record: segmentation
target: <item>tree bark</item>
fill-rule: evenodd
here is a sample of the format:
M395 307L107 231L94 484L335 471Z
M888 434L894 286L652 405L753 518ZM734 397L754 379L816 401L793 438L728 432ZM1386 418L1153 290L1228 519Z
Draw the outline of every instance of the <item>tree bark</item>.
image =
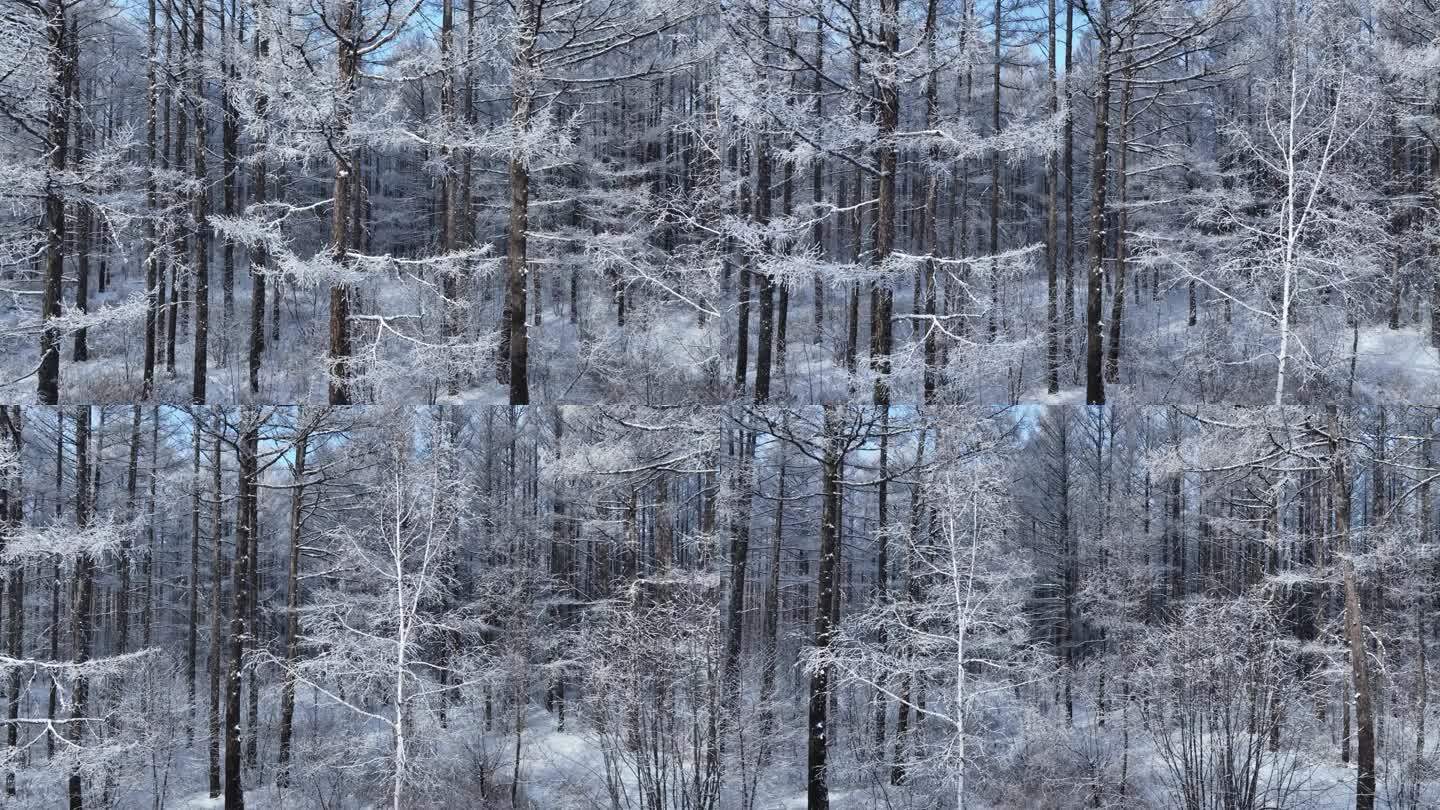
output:
M60 332L49 324L50 319L59 317L63 284L64 247L66 238L65 202L58 177L67 170L69 109L67 103L67 88L71 65L65 0L50 0L46 24L48 80L47 107L47 147L49 154L44 190L45 226L45 279L42 306L43 325L40 340L37 380L37 397L41 404L58 404Z
M204 62L205 0L194 0L193 74L192 105L194 127L193 168L198 188L193 204L195 227L193 244L194 304L195 309L194 340L192 348L192 403L202 404L206 401L208 370L209 288L208 250L209 246L208 221L209 197L206 160L208 123L204 113L205 75Z
M1128 158L1130 130L1130 113L1134 87L1133 68L1126 68L1123 81L1120 130L1118 144L1117 190L1119 199L1115 246L1115 273L1112 294L1105 376L1107 382L1118 383L1127 268L1128 190Z
M843 412L840 405L828 404L824 407L825 450L822 465L822 510L814 624L814 645L822 654L829 645L834 627L832 620L840 552L839 531L842 468L844 451ZM827 762L829 733L828 710L830 690L830 667L820 666L811 673L809 683L807 749L807 810L829 810Z
M75 306L78 311L84 313L89 311L91 232L93 225L93 212L89 203L83 199L76 203L75 241L76 249L76 277ZM81 96L82 90L78 76L79 70L78 36L74 36L72 31L71 84L73 101L78 106L74 131L74 152L77 165L83 165L86 155L85 137L86 129ZM76 362L88 361L88 336L85 327L75 330L72 359ZM82 189L82 193L88 193L88 189Z
M528 331L527 308L529 200L530 185L529 166L524 155L515 155L509 161L510 206L507 251L507 292L505 310L507 340L503 348L502 364L508 362L502 373L503 380L509 384L509 401L511 405L527 405L530 400L528 372ZM517 9L520 15L516 57L512 67L512 94L511 125L518 134L529 131L538 69L537 38L542 19L542 0L522 0Z
M209 681L209 732L208 761L209 794L211 798L220 798L223 788L220 755L222 735L220 708L221 672L226 641L223 636L222 627L224 620L222 534L221 510L222 504L223 422L217 409L213 414L214 434L212 463L211 560L211 605L210 650L208 669ZM196 431L196 443L200 441L199 423L197 418Z
M93 637L93 597L94 559L88 551L81 551L74 561L75 588L72 627L73 660L78 666L87 663L91 658ZM91 508L91 468L89 457L91 426L91 406L85 405L76 409L76 509L77 527L82 532L89 527ZM82 673L76 675L71 691L71 722L67 729L67 737L72 744L78 746L83 740L89 708L89 678ZM84 802L83 776L79 766L71 768L68 780L69 810L83 810Z
M157 252L158 248L156 223L158 200L156 177L157 161L156 140L157 136L158 86L156 66L159 59L158 48L156 0L147 0L147 31L146 102L147 107L146 172L145 191L147 216L144 221L144 252L146 312L141 400L152 399L158 334L160 294L158 287L161 281Z
M1058 257L1057 230L1058 188L1057 163L1054 151L1049 151L1046 156L1047 217L1046 230L1047 328L1047 363L1046 374L1048 394L1059 393L1059 366L1060 362L1057 261ZM1047 71L1050 95L1049 108L1052 116L1057 116L1059 109L1056 63L1057 25L1055 0L1047 0Z
M1111 89L1110 61L1111 57L1111 34L1108 29L1108 7L1102 2L1098 26L1097 84L1094 107L1094 140L1092 150L1089 252L1087 280L1086 333L1086 403L1092 405L1105 405L1105 390L1102 372L1102 334L1104 266L1104 246L1108 150L1109 112Z
M333 144L334 168L331 232L331 259L336 266L344 266L348 260L351 244L352 187L351 174L358 171L353 152L348 145L349 133L359 82L359 61L358 0L344 0L337 28L339 50L335 129L341 142ZM352 293L351 284L343 281L331 284L329 292L329 343L328 398L331 405L352 405L352 355L350 305Z
M295 692L294 668L298 659L298 642L301 629L299 615L302 506L304 497L307 439L303 434L297 441L294 452L294 487L292 491L289 517L290 545L287 579L287 594L285 649L286 663L282 688L277 783L282 788L290 785L290 764Z
M1350 662L1350 679L1354 705L1357 774L1356 779L1356 810L1374 810L1376 799L1375 743L1375 725L1365 628L1361 611L1356 572L1352 556L1350 532L1351 512L1351 488L1345 450L1342 445L1341 426L1338 407L1332 404L1329 408L1330 433L1329 442L1337 549L1341 562L1344 593L1344 627ZM1347 707L1352 697L1347 695Z
M23 659L25 566L17 565L12 568L8 579L9 601L8 653L14 659ZM23 514L23 480L21 476L21 467L16 465L11 481L0 482L4 489L0 505L0 551L9 532L21 525ZM8 702L6 742L11 756L17 756L19 710L22 694L22 671L19 667L11 669L8 681ZM18 405L0 408L0 418L15 456L20 457L22 446L22 409ZM11 796L16 794L15 772L7 769L5 781L5 794Z
M255 529L252 523L257 486L256 478L258 433L260 419L257 409L246 407L240 411L239 440L236 447L239 469L236 514L235 560L232 571L233 611L230 617L229 655L226 683L225 729L225 783L224 806L227 810L241 810L245 807L241 769L241 683L243 656L252 631L250 624L253 580L251 570L253 564L251 536Z

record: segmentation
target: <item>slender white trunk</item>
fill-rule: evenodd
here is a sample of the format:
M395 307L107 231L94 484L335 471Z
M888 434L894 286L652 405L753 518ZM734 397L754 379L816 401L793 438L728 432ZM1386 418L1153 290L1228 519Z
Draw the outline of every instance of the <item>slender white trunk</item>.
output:
M408 616L404 585L404 542L402 538L402 524L403 504L401 486L397 479L396 489L397 501L395 535L393 558L396 580L395 589L398 621L397 634L394 731L395 735L395 767L393 781L393 810L401 810L404 780L407 764L404 705L405 701L406 653L408 630Z
M977 493L974 488L979 484L972 480L972 519L968 567L963 574L964 586L962 591L962 570L958 542L959 538L952 523L949 530L951 561L951 578L956 607L956 653L955 714L954 721L956 737L957 763L955 767L957 783L955 796L957 810L964 810L965 795L966 746L964 733L966 684L965 647L980 535Z
M1292 285L1292 271L1288 259L1284 273L1280 320L1279 324L1280 334L1280 344L1278 356L1278 366L1273 405L1278 406L1283 405L1283 399L1288 357L1288 346L1290 334L1290 323L1289 314L1291 305Z
M1280 342L1274 402L1275 407L1282 405L1287 368L1292 288L1292 277L1294 273L1294 253L1299 233L1295 212L1296 182L1295 158L1296 154L1295 133L1296 118L1299 112L1297 72L1292 65L1291 75L1290 104L1285 156L1286 168L1286 199L1282 214L1282 232L1285 238L1284 249L1281 310L1279 316Z

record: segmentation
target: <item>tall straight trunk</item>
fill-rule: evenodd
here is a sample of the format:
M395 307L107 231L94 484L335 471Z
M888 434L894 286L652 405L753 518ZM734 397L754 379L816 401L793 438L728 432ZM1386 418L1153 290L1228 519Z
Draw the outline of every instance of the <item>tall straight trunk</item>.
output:
M72 626L73 661L81 666L90 660L93 640L93 599L94 559L88 551L81 551L74 560L74 605L71 616ZM91 426L91 406L85 405L76 410L76 516L78 529L82 532L90 526L92 488L90 483L91 469L89 454ZM71 722L67 729L67 736L72 745L81 745L89 709L89 684L87 675L77 673L71 688ZM69 810L84 810L83 775L78 766L72 766L68 780Z
M142 647L149 647L152 637L154 610L154 564L156 544L156 499L157 495L160 418L158 409L152 406L150 410L151 427L150 446L150 467L148 479L146 534L147 538L146 548L143 558L143 569L144 583L142 593L143 610L142 619Z
M815 107L816 120L823 120L824 110L824 101L822 77L824 68L825 40L826 29L821 14L816 14L816 19L814 71L811 92ZM818 215L822 194L824 167L823 157L817 156L811 168L812 202L816 209L811 215L817 218L813 226L812 241L815 249L823 255L823 249L825 233L824 222ZM813 342L818 345L822 342L825 317L826 289L821 274L816 272L813 279L814 313L814 331Z
M206 400L206 386L208 373L209 285L208 251L209 245L208 222L209 197L206 161L208 123L205 114L205 80L204 59L205 1L196 0L194 4L192 109L194 125L193 166L197 189L193 205L195 226L193 244L194 306L195 310L194 341L192 348L192 404L203 404Z
M739 263L738 282L736 288L736 347L733 396L738 400L745 396L748 368L749 336L753 287L753 275L749 257L743 257ZM739 217L744 218L750 214L750 200L749 173L750 159L742 143L734 149L740 177L738 196Z
M182 216L172 225L170 234L171 252L168 315L166 327L166 372L173 377L176 373L176 358L177 336L182 319L188 320L187 310L181 308L188 296L190 268L184 266L182 258L188 254L188 225ZM190 53L190 11L188 2L173 2L166 5L180 10L180 19L177 32L179 56L179 79L182 85L192 67ZM174 137L169 168L179 170L183 167L188 140L189 118L185 112L183 102L178 101L174 106ZM181 294L182 281L186 292Z
M236 513L235 559L232 571L232 599L226 684L224 768L225 772L224 807L228 810L244 810L244 799L241 768L242 759L241 718L241 684L243 656L251 633L252 567L253 563L251 537L256 528L252 523L257 487L256 479L259 414L257 409L247 406L240 410L238 429L240 433L236 447L239 467Z
M1064 42L1064 90L1066 102L1063 130L1064 148L1062 166L1064 181L1065 241L1064 252L1064 315L1062 324L1064 337L1064 357L1068 364L1074 356L1073 336L1075 319L1074 256L1075 237L1074 228L1074 126L1073 65L1074 2L1066 2L1066 28Z
M260 561L258 544L261 528L258 507L259 484L256 471L258 440L251 440L250 478L246 501L249 510L246 519L248 550L249 605L250 613L246 642L249 649L256 649L262 644L259 635L264 626L261 622L260 605ZM255 769L258 759L259 715L258 698L260 691L258 681L257 666L248 666L249 686L247 691L248 707L247 733L245 737L244 758L244 769L251 772Z
M1404 212L1392 212L1389 224L1389 236L1398 243L1392 244L1389 254L1391 271L1388 328L1397 331L1400 326L1402 281L1401 277L1402 251L1398 242L1399 235L1409 228L1408 215ZM1393 105L1387 115L1388 131L1386 138L1389 144L1388 171L1389 196L1394 197L1405 193L1407 189L1402 178L1402 147L1404 140L1399 134L1396 116Z
M832 621L840 550L839 530L842 472L844 445L841 405L827 404L824 408L825 449L822 464L822 505L816 599L814 614L814 646L822 653L829 647L834 628ZM829 730L830 667L820 666L810 674L808 697L807 754L807 810L829 810L827 762Z
M58 662L61 619L61 603L60 598L62 575L60 560L57 556L53 562L49 579L50 607L49 660ZM56 417L55 514L57 521L63 513L65 412L57 408L54 412ZM50 679L46 719L52 722L57 718L58 686L56 680ZM54 758L55 734L46 734L47 762Z
M1134 87L1132 67L1126 67L1122 92L1120 128L1118 142L1117 190L1119 199L1115 240L1114 277L1109 327L1109 339L1106 358L1105 379L1111 383L1119 383L1119 365L1124 307L1127 266L1128 192L1128 158L1130 130L1130 113Z
M896 189L897 153L893 137L900 121L900 91L893 77L879 82L877 125L878 200L873 261L877 267L883 267L894 249L896 220ZM873 396L874 405L882 411L888 409L891 397L890 380L893 343L892 323L893 309L893 290L888 282L883 282L872 296L871 329L871 366L876 375ZM883 22L880 28L878 45L888 59L894 59L899 50L899 35L896 22L899 18L899 0L881 0L880 7Z
M147 30L146 101L147 119L145 196L147 216L144 221L144 254L146 311L141 398L148 401L153 395L153 388L160 300L158 286L160 282L156 220L158 205L158 198L156 178L157 155L156 151L158 99L159 92L156 67L158 60L157 11L156 0L147 0Z
M528 165L521 156L513 156L509 163L510 208L507 247L507 287L504 328L508 337L504 350L502 377L509 385L510 405L529 405L527 291L530 175ZM517 9L520 15L516 55L512 68L512 94L511 125L517 133L529 132L539 67L536 41L542 20L543 0L523 0Z
M1104 275L1104 254L1109 122L1111 86L1111 34L1108 28L1108 6L1102 5L1098 36L1097 85L1094 103L1094 135L1092 151L1090 220L1087 278L1086 333L1086 403L1092 405L1105 404L1104 380L1102 374L1102 306Z
M1440 220L1440 144L1431 140L1429 154L1431 186L1434 190L1431 201L1432 215ZM1433 275L1431 290L1431 309L1430 342L1432 347L1440 348L1440 272ZM1432 265L1440 258L1440 248L1433 241L1430 248ZM1440 99L1437 99L1433 109L1435 113L1440 114Z
M350 308L352 289L349 283L332 283L329 292L329 345L328 398L331 405L347 405L352 403L352 356ZM359 80L359 0L344 0L337 29L338 63L335 128L341 141L348 141ZM353 151L343 143L334 147L334 170L330 249L332 262L341 266L348 260L351 244L352 189L351 174L358 171Z
M780 571L783 564L784 506L786 495L786 460L782 446L777 475L777 490L774 515L769 575L765 597L764 614L764 640L765 648L760 695L761 710L760 737L762 744L768 744L775 725L775 713L772 704L779 661L780 591Z
M937 308L937 255L939 251L938 212L939 172L927 172L922 236L924 255L924 313L927 317L921 322L924 328L923 347L924 372L922 381L924 403L934 403L939 382L939 358ZM931 71L925 79L925 113L927 130L939 126L938 71ZM925 36L927 55L932 64L938 64L936 28L938 9L937 0L928 0ZM928 154L932 165L939 165L939 149L932 147Z
M769 400L773 357L772 346L775 324L775 280L772 273L762 270L758 275L759 310L757 338L754 400L759 405ZM758 229L763 232L769 226L772 210L772 167L769 135L763 128L755 137L755 156L756 166L753 196L753 219ZM770 34L770 0L761 0L759 12L760 16L758 28L762 41L768 41ZM762 48L761 73L762 93L769 89L770 78L763 64L768 61L769 48ZM772 244L770 239L762 237L760 261L764 261Z
M277 784L282 788L290 785L290 765L295 697L295 683L294 668L298 659L298 647L301 628L299 619L301 534L307 448L307 438L302 435L297 442L294 451L294 486L292 490L289 519L290 545L287 575L287 592L285 646L286 665L283 677L279 738L279 757Z
M442 140L439 148L441 167L439 249L442 254L449 254L455 250L457 242L457 228L460 221L457 194L458 177L455 171L453 152L449 144L456 134L454 46L454 0L442 0L441 7L440 51L441 61L440 113ZM447 268L440 279L444 308L442 323L443 336L448 340L454 340L459 331L459 313L457 309L457 275ZM445 381L447 392L453 396L458 393L459 377L451 372Z
M190 562L188 604L189 609L186 665L188 688L188 703L187 740L193 741L195 707L197 688L198 638L199 607L198 600L200 595L198 582L200 543L200 452L201 446L200 423L198 415L192 413L192 472L191 483L192 493Z
M14 659L23 659L25 570L24 565L15 565L10 570L7 583L9 587L7 653ZM0 482L4 487L3 509L0 513L0 551L8 533L23 523L23 481L21 477L21 467L16 465L11 481ZM19 707L22 695L21 667L11 668L8 680L8 701L6 742L10 756L17 756ZM19 405L0 409L0 418L4 423L12 451L17 459L22 453L22 411ZM15 770L7 770L5 781L5 794L13 797L16 793Z
M476 0L467 0L466 23L466 39L464 61L466 66L462 90L461 114L464 122L472 128L477 124L475 101L475 53L477 13ZM462 149L459 210L460 222L457 238L467 247L475 244L475 214L473 168L473 150Z
M121 544L117 562L119 570L119 586L116 595L117 653L123 654L129 651L130 631L130 603L132 550L130 541L127 534ZM137 518L138 465L140 446L141 405L133 403L127 473L127 520L132 522Z
M88 202L82 200L76 204L75 242L76 250L76 276L75 307L81 314L89 311L91 264L91 232L93 225L93 212ZM71 50L71 73L72 97L76 105L82 104L78 65L79 58L78 45L79 38L72 27ZM74 131L74 151L76 163L82 165L86 157L85 137L86 133L85 119L78 106ZM75 330L72 359L76 362L88 361L88 336L85 327Z
M1059 368L1060 362L1057 261L1058 257L1057 233L1058 183L1056 154L1048 150L1045 163L1047 198L1046 244L1047 315L1046 324L1047 349L1046 372L1048 394L1059 393ZM1047 72L1050 96L1049 107L1052 118L1059 111L1056 69L1057 22L1055 0L1047 0Z
M776 284L772 274L771 286L776 288L776 298L774 318L774 358L773 365L783 376L786 363L788 344L788 325L791 285L787 283ZM794 166L786 162L783 168L781 203L781 215L788 221L794 211ZM796 87L795 75L791 74L790 82L793 93ZM789 145L793 147L793 140Z
M69 108L67 102L67 90L71 64L65 0L50 0L46 24L48 80L47 97L47 147L49 157L44 186L45 232L45 278L41 313L44 324L40 336L37 397L41 404L58 404L58 395L61 333L48 323L60 315L63 289L63 269L66 234L65 204L60 177L67 169Z
M214 435L212 464L211 561L211 603L210 650L208 669L209 681L209 734L208 759L209 794L211 798L219 798L223 789L220 755L222 735L220 708L221 682L221 669L224 657L225 641L222 631L224 613L223 590L222 524L221 520L222 498L223 453L222 434L224 426L219 409L214 412ZM196 442L200 441L199 429L196 425Z
M265 349L265 324L267 289L267 273L270 261L268 250L263 242L258 242L251 250L251 271L252 293L248 345L248 382L251 395L259 393L259 377ZM267 128L261 127L254 137L252 148L256 155L252 187L253 203L262 208L268 200L268 187ZM261 35L269 20L256 19L254 40L255 61L261 65L269 58L269 38ZM260 92L255 101L255 112L257 119L264 121L268 113L269 99L267 94ZM263 14L267 9L262 5L257 5L256 14ZM278 314L278 299L275 308Z
M888 496L888 452L889 411L882 411L878 414L881 426L881 435L879 441L879 480L877 486L877 515L876 524L878 535L876 559L876 591L879 599L885 604L893 603L889 573ZM883 755L888 711L887 695L882 691L875 694L874 741L877 754ZM877 645L882 649L886 647L887 633L883 626L877 631ZM888 679L888 673L881 673L880 684Z
M1362 617L1356 571L1353 560L1350 533L1351 511L1351 490L1345 450L1341 445L1339 408L1333 404L1329 408L1330 433L1329 440L1337 549L1341 562L1344 593L1344 627L1350 662L1350 687L1354 703L1356 754L1356 810L1374 810L1376 801L1375 741L1375 724L1372 689L1367 658L1366 633Z
M724 700L727 705L735 705L739 697L740 689L749 547L750 539L751 505L754 483L753 471L755 439L751 431L742 428L739 432L739 443L734 488L737 503L731 525L729 596L727 604L727 634L724 679Z
M230 48L226 47L227 37L224 1L220 1L220 38L222 45L221 67L222 83L220 94L222 109L222 166L224 215L233 218L236 213L236 180L238 176L238 145L239 127L232 89L239 79L236 67L229 59ZM223 244L222 269L222 297L223 327L222 338L228 345L231 323L234 316L234 289L235 245L227 236ZM237 12L236 0L230 0L229 22L235 37L235 53L243 53L244 37L242 18Z
M891 785L902 785L907 777L907 756L912 705L923 705L923 676L912 671L902 673L894 739L893 755L889 777ZM907 597L912 606L920 603L923 587L924 567L919 552L922 544L923 533L933 528L925 518L927 510L924 506L923 490L918 481L910 484L910 543L906 555L906 585ZM926 443L926 432L922 431L917 444L916 467L923 463ZM924 715L915 712L916 732ZM914 658L913 644L905 653L907 658ZM916 618L911 610L909 617L912 624Z
M992 256L990 283L990 304L988 316L988 337L993 343L998 333L999 306L998 295L998 262L994 257L999 253L1000 181L1000 168L1001 154L999 149L994 149L990 159L991 176L989 224L989 250ZM994 36L993 43L992 134L998 138L1001 122L1001 107L1002 87L1001 83L1002 35L1001 0L995 0L992 23Z

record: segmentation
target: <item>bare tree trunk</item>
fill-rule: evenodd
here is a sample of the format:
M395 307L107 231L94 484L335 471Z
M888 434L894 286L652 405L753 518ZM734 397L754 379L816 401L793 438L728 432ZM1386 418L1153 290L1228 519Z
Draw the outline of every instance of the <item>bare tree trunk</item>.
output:
M1064 311L1063 324L1065 361L1068 365L1074 356L1073 340L1075 319L1074 258L1075 237L1074 230L1074 126L1073 67L1074 3L1066 1L1066 28L1064 42L1064 65L1066 108L1063 128L1064 148L1063 162L1065 227L1064 268Z
M193 742L197 687L199 596L198 577L199 573L200 481L200 450L201 446L200 423L198 415L192 413L191 431L192 471L191 483L192 493L190 563L188 590L188 604L189 608L186 664L188 689L187 741ZM159 418L152 411L152 418ZM151 521L155 520L152 512Z
M829 645L834 628L832 621L840 549L839 534L842 465L844 452L843 421L841 406L827 403L824 410L825 447L822 468L822 508L813 645L822 653ZM818 667L811 674L809 682L807 764L807 810L829 810L827 757L830 732L828 713L831 674L828 667Z
M224 426L220 413L217 409L214 414L214 434L212 465L212 490L211 535L212 555L210 649L208 672L209 678L209 733L208 760L209 791L211 799L220 797L223 789L220 756L222 734L220 710L221 674L225 645L222 630L224 617L223 587L222 524L221 519L222 497L223 455L222 433ZM201 441L197 417L196 442Z
M93 225L93 213L88 202L82 200L76 204L75 242L76 246L76 278L75 305L77 310L83 313L89 311L91 232ZM78 36L74 36L72 28L71 93L74 103L78 105L74 130L74 150L76 164L83 164L86 157L85 135L86 131L83 101L81 96L82 90L78 76L79 70ZM76 363L88 360L87 329L81 328L75 331L72 358Z
M1335 505L1335 528L1342 569L1345 613L1345 634L1351 664L1350 677L1354 703L1357 772L1356 781L1356 810L1374 810L1376 797L1375 730L1365 628L1361 612L1356 573L1352 555L1350 534L1351 506L1350 482L1345 451L1341 444L1339 410L1332 404L1329 408L1332 488Z
M724 678L724 693L723 702L727 705L737 705L740 689L746 590L751 522L751 501L753 493L754 433L742 427L739 431L739 444L734 485L734 496L737 500L731 524L729 595L727 610L727 633Z
M261 242L251 248L251 267L252 295L250 315L248 349L248 381L251 394L259 394L259 376L265 349L265 324L267 289L267 273L270 262L268 248ZM255 137L252 148L257 155L252 185L253 203L261 210L268 200L268 159L265 152L268 147L266 129L262 127ZM256 62L262 64L269 58L269 38L260 35L269 21L256 19L254 45ZM268 114L269 96L260 92L255 101L256 117L263 121ZM257 4L256 13L261 14L269 10L267 6ZM275 308L278 315L278 294Z
M67 100L71 64L65 0L50 0L46 27L48 79L47 106L47 147L49 156L44 189L45 229L45 279L42 303L42 317L45 323L40 337L37 397L41 404L58 404L60 332L48 324L51 319L60 316L63 287L63 269L66 234L65 206L60 177L67 169L69 110Z
M277 783L282 788L290 785L290 764L295 692L294 668L298 659L300 583L301 530L307 448L307 438L302 435L297 442L294 451L294 488L291 494L289 525L291 542L288 562L285 650L286 664L282 688Z
M993 257L999 253L999 227L1001 187L1000 180L1000 169L1001 153L998 148L992 151L990 166L991 170L989 196L990 200L989 223L989 250L992 256L990 282L990 304L987 321L989 338L992 342L997 338L999 313L998 288L998 261ZM994 39L993 48L992 133L997 139L1000 131L1002 88L1001 82L1002 36L1001 0L995 0L993 18Z
M148 400L153 397L153 383L159 323L160 293L157 286L161 283L157 252L158 248L156 223L158 200L156 177L157 159L156 145L157 131L158 85L156 67L159 58L158 49L156 0L147 0L147 57L146 70L147 138L146 142L147 158L146 183L145 187L147 216L144 222L144 257L146 293L146 322L143 363L143 378L141 399Z
M764 639L766 655L763 665L760 699L761 708L760 739L764 745L768 745L775 726L775 712L771 705L774 695L779 653L780 571L783 564L784 512L786 472L786 460L782 446L777 475L777 485L769 576L765 598L764 613Z
M824 109L823 82L826 29L821 14L816 14L815 53L814 72L811 90L817 120L823 120ZM816 209L811 215L816 217L812 237L815 249L823 255L824 237L824 221L817 216L822 197L823 178L825 163L823 157L817 156L812 165L812 202ZM823 330L825 318L826 287L819 272L813 277L814 313L814 344L819 345L823 338Z
M204 113L205 74L204 61L205 1L197 0L193 3L194 10L193 71L192 105L194 126L194 175L197 185L194 207L195 228L193 246L193 259L195 323L194 340L192 348L192 403L202 404L206 401L206 386L208 374L209 284L208 250L209 246L208 221L209 196L206 160L208 123Z
M877 160L879 174L876 179L878 203L876 216L873 261L876 266L884 266L894 248L896 221L896 177L898 157L893 139L900 118L900 93L894 77L878 82L878 99L877 134L879 142ZM893 292L888 282L872 290L871 335L871 367L876 374L873 401L878 410L887 410L890 402L891 355L893 348ZM896 23L899 18L899 0L880 0L881 22L877 44L886 59L893 59L899 50L899 35Z
M442 254L449 254L455 250L461 213L458 209L457 184L459 179L456 175L452 150L449 144L455 136L456 113L455 107L454 44L454 0L442 0L441 9L440 49L441 65L440 112L442 139L439 147L441 168L439 249ZM452 342L459 333L456 273L447 268L443 272L440 283L444 305L442 328L444 337ZM445 383L449 395L458 394L459 376L451 373Z
M1108 150L1109 114L1111 87L1111 34L1108 28L1108 6L1102 4L1098 22L1098 63L1096 77L1097 85L1094 106L1094 141L1092 149L1089 260L1087 276L1086 337L1086 403L1092 405L1105 404L1104 380L1102 374L1102 303L1104 276L1104 245Z
M762 404L769 400L773 357L772 348L775 324L775 280L772 274L762 270L758 277L759 310L757 341L754 402ZM772 167L769 135L763 129L756 134L755 145L756 168L753 195L753 220L762 232L769 226L772 210ZM770 0L760 0L758 29L763 42L770 39ZM769 55L769 47L762 47L761 81L765 91L769 90L770 76L764 65ZM765 259L772 242L768 237L762 240L761 261Z
M1054 394L1059 393L1059 369L1060 361L1057 262L1058 258L1057 229L1059 179L1055 154L1047 151L1045 168L1047 193L1046 246L1047 312L1046 326L1047 346L1047 393ZM1055 0L1047 0L1047 71L1050 95L1049 108L1052 116L1057 115L1059 110L1056 63L1057 25Z
M235 65L229 60L230 49L224 46L227 40L226 19L223 0L220 1L220 38L222 45L221 67L222 83L220 94L222 109L222 152L223 208L226 217L234 217L236 213L236 180L238 176L238 145L239 127L232 89L239 78ZM227 236L223 243L222 276L222 301L223 321L222 338L227 348L234 314L234 289L235 245ZM243 53L244 38L243 17L237 13L236 0L230 0L230 24L234 31L236 45L235 53Z
M117 561L119 572L119 587L116 595L117 653L123 654L129 651L130 631L131 548L128 533L122 541ZM138 463L140 442L141 406L135 403L132 407L132 415L127 473L127 520L133 522L137 516Z
M8 578L9 602L8 652L11 658L23 659L25 569L23 565L14 565ZM23 514L23 481L21 477L21 467L16 465L12 480L0 483L4 488L0 502L0 547L10 531L21 525ZM10 756L17 756L19 706L22 695L21 668L11 668L8 680L8 724L6 740ZM7 434L13 452L18 459L22 448L22 411L19 405L0 409L0 419ZM16 795L15 770L7 770L5 781L5 793L10 796Z
M72 627L73 659L77 665L90 661L93 639L93 595L94 559L88 551L83 551L75 558L75 588ZM77 526L82 533L90 525L91 497L89 449L91 428L91 406L85 405L76 410L76 510ZM89 684L87 675L77 674L71 689L71 722L67 729L67 737L73 745L81 745L89 709ZM78 766L72 766L68 779L69 810L83 810L83 776Z
M244 799L241 766L241 683L243 656L246 646L251 643L251 614L254 558L252 536L256 528L253 523L257 490L257 451L260 414L254 407L245 406L239 413L237 453L239 468L236 514L235 562L232 571L233 611L230 617L229 656L226 683L225 730L225 782L224 805L227 810L244 810Z
M334 168L331 232L331 259L337 266L344 265L348 259L351 243L352 188L351 175L359 170L348 142L353 109L357 96L360 58L358 40L361 35L358 30L359 0L344 0L337 30L339 52L335 128L341 143L332 145ZM328 398L331 405L352 405L352 355L350 305L352 290L349 283L333 283L329 291L329 343Z
M922 383L924 403L934 403L939 383L939 359L937 307L937 255L940 249L938 235L938 206L939 172L927 172L924 202L923 248L926 257L924 264L924 313L927 317L921 323L924 329L923 346L924 371ZM938 70L927 73L925 88L926 129L933 129L939 125ZM927 55L932 64L937 64L936 24L938 11L937 0L928 0L925 36ZM932 147L928 152L932 165L939 165L939 148Z
M505 311L507 341L503 353L502 381L508 382L510 405L529 405L527 300L529 203L530 184L529 168L522 156L511 157L509 168L510 192L509 230L507 248L507 291ZM529 130L539 65L536 42L542 19L542 0L523 0L517 9L520 15L516 55L512 70L512 93L511 125L517 133Z
M1111 305L1108 351L1106 359L1105 378L1108 383L1119 383L1119 365L1127 267L1127 240L1128 218L1127 204L1128 188L1128 158L1130 130L1130 113L1134 87L1133 68L1127 67L1124 76L1124 86L1122 91L1121 116L1118 150L1117 188L1119 200L1118 221L1116 232L1115 271Z
M50 607L49 660L58 662L61 619L61 604L60 595L62 576L60 561L58 557L53 562L49 579ZM57 522L63 512L64 470L64 432L65 414L62 409L55 409L56 425L55 488L55 515ZM58 687L55 679L50 679L46 720L53 722L57 717ZM56 734L46 734L47 752L47 761L53 759Z

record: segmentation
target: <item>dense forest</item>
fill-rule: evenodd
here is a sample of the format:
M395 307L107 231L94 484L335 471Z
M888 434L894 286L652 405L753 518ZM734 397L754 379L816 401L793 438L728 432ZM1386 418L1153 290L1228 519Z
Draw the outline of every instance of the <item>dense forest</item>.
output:
M3 691L5 797L23 807L237 807L755 808L1428 808L1437 803L1437 705L1429 686L1440 652L1436 410L1432 408L1043 407L902 409L836 404L813 408L90 406L4 409Z
M848 402L1215 404L1433 403L1440 392L1440 286L1434 273L1440 112L1434 66L1440 14L1427 0L1073 0L1069 2L845 0L516 0L5 0L0 17L0 279L6 400L47 404L104 402L382 404Z
M0 0L0 808L371 810L1434 810L1440 803L1440 399L1440 6L1416 0Z

